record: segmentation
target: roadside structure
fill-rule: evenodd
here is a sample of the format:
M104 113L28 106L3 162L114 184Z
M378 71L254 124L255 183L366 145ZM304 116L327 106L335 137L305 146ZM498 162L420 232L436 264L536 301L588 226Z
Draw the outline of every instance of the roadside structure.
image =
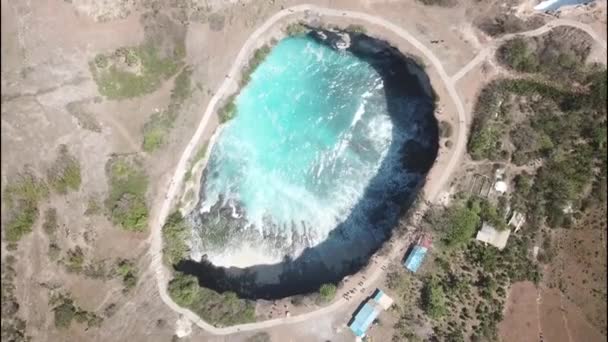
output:
M505 247L511 232L511 230L507 228L503 230L498 230L486 222L484 222L480 231L476 234L476 239L490 245L494 246L500 250L504 249Z
M359 309L349 324L349 327L358 338L364 337L367 331L374 321L380 314L383 311L387 310L392 304L394 300L377 288L374 294L371 298L368 298L364 305Z
M418 270L431 246L431 239L423 235L412 249L404 263L404 267L410 271L414 273Z
M523 213L517 211L513 211L512 215L509 221L508 220L508 225L509 225L514 227L514 232L518 232L521 228L525 222L525 217Z

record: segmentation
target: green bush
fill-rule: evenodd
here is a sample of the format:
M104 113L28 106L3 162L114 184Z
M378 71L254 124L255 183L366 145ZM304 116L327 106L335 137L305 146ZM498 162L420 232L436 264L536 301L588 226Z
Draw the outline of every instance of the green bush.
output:
M189 232L187 225L183 217L178 210L170 215L162 229L163 239L163 259L167 265L174 265L188 256L188 248L186 242Z
M444 228L446 232L444 238L444 240L447 246L456 246L466 244L473 236L480 224L480 217L478 216L479 212L472 208L462 205L454 205L447 209L447 227Z
M351 24L347 26L345 30L350 32L359 33L366 33L367 31L367 30L363 25L355 24Z
M79 323L83 323L86 322L88 328L94 327L98 327L102 324L103 319L94 313L83 310L77 307L69 296L60 294L60 295L51 298L49 305L56 305L53 309L55 326L60 329L65 329L70 327L71 323L75 320Z
M518 37L505 42L497 51L498 59L505 64L515 70L522 72L535 72L539 69L539 64L536 57L529 47L524 38Z
M61 329L68 328L71 324L72 321L75 317L77 310L73 303L72 299L66 299L64 302L57 306L53 309L54 315L54 322L56 327Z
M25 173L18 176L16 180L10 181L6 186L4 192L3 200L6 206L7 214L6 224L4 224L5 238L8 242L15 243L32 230L32 227L39 214L38 206L40 201L44 199L48 196L48 188L46 184L31 173Z
M67 255L67 259L64 260L64 263L68 272L79 273L83 270L85 260L84 253L80 247L76 246L75 248L68 250Z
M328 284L324 284L320 287L319 292L320 297L323 302L330 302L335 297L336 291L337 290L335 285L330 283Z
M182 64L181 59L174 59L173 57L161 58L156 48L150 44L129 48L120 48L112 55L99 55L95 57L95 61L90 63L91 72L95 81L96 81L99 92L110 99L125 99L140 96L157 90L163 82L175 74ZM122 69L116 65L122 60L129 66L139 65L140 71L136 73ZM99 66L99 61L105 60L113 60L108 67L102 62Z
M181 273L177 272L169 283L168 290L170 295L177 304L188 308L194 311L204 320L216 326L227 326L255 321L255 309L254 305L251 301L240 299L233 292L227 292L220 294L212 290L199 286L197 279L193 276L185 275Z
M121 279L125 288L124 290L127 291L134 287L137 282L137 275L138 271L136 265L132 261L124 259L117 260L116 268L116 272Z
M148 178L138 161L134 160L129 160L123 157L112 157L108 163L107 168L110 190L109 195L106 201L106 206L110 211L113 222L120 225L125 229L129 231L142 231L147 227L148 211L145 198L148 184Z
M438 319L446 314L445 299L445 295L442 287L437 278L432 277L426 280L422 292L422 297L421 301L423 309L428 316L434 319Z
M218 113L219 115L219 119L220 123L224 123L232 119L236 116L237 113L236 104L234 103L236 95L231 95L227 100L226 104L220 109Z
M469 151L471 156L474 160L487 159L493 160L497 157L500 150L500 133L496 127L489 126L473 132L469 142Z
M68 152L66 145L61 145L59 149L59 155L48 171L47 175L49 184L60 194L65 194L70 190L76 191L80 188L81 182L80 165L77 159Z
M271 51L271 46L265 45L254 51L253 55L249 61L248 65L243 70L241 78L241 87L243 87L249 83L251 79L251 76L253 73L263 62L270 53Z
M284 31L288 36L294 36L303 35L307 33L310 29L307 28L305 24L301 22L296 22L298 23L292 23L287 26Z

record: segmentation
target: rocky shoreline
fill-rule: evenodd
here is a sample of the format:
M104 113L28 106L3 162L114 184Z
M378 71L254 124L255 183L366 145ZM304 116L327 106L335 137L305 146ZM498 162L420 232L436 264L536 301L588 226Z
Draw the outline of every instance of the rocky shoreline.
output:
M199 214L204 195L200 186L199 202L189 216L194 226L208 228L196 230L198 242L210 253L237 247L236 242L245 239L272 251L287 255L282 262L271 265L261 265L245 268L230 268L216 267L204 259L198 260L185 260L175 267L179 271L197 276L201 285L219 291L234 291L241 297L272 299L313 292L323 283L340 281L343 277L355 273L365 265L369 257L389 239L392 230L423 184L425 174L430 170L438 151L438 132L436 120L433 115L435 99L428 77L421 66L385 41L370 37L362 33L350 32L332 29L311 28L310 37L337 50L345 50L371 64L383 78L389 111L396 128L409 129L410 138L393 143L381 168L366 192L365 198L375 202L370 211L369 203L356 205L348 219L333 230L327 240L316 246L311 246L305 234L295 234L290 244L282 233L291 227L274 227L261 236L256 229L245 229L247 223L241 206L237 203L221 206L221 199L204 214ZM347 228L363 217L372 223L373 231L356 233ZM414 109L408 111L403 109L403 98L417 99ZM393 189L386 189L386 179L395 178L399 179ZM302 253L293 259L289 255L298 248L303 249ZM205 168L201 180L203 186L207 176ZM378 195L383 190L386 194ZM300 223L305 228L307 223Z

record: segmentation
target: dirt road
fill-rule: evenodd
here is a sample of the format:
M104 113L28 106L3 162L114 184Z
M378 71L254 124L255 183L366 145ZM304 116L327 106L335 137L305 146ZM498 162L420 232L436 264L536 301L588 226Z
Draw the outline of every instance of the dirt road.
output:
M605 51L607 48L607 42L600 37L590 26L579 22L563 19L556 19L534 30L506 35L492 41L488 46L483 49L464 67L451 77L451 82L456 82L480 63L489 57L494 55L495 50L499 47L501 43L517 36L522 36L529 37L538 36L546 33L552 29L557 27L564 26L573 27L581 30L589 34Z

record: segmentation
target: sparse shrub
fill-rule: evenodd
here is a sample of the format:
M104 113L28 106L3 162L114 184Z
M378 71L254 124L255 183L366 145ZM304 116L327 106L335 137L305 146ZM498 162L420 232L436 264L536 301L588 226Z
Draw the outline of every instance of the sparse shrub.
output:
M306 34L309 30L303 23L299 22L295 23L291 23L289 25L288 24L284 30L285 34L289 36L295 36L302 35Z
M80 165L76 158L69 153L66 145L61 145L59 149L59 155L48 171L47 175L49 184L59 193L64 194L71 190L76 191L80 188L81 182Z
M263 45L263 46L255 50L246 68L243 70L241 78L241 86L243 87L248 84L251 79L251 76L255 70L259 67L270 53L272 48L268 45Z
M330 283L331 284L324 284L320 287L319 292L321 300L326 303L331 301L335 297L336 291L337 290L335 285Z
M80 247L81 246L76 246L75 248L69 249L67 253L67 257L64 261L66 268L69 272L80 273L83 269L84 264L85 260L84 253Z
M48 251L49 260L54 261L55 261L59 258L61 251L60 247L55 243L53 242L52 242L49 244Z
M106 56L102 54L99 54L95 56L95 64L97 67L98 68L103 69L107 67L109 63L108 60L107 56Z
M161 147L166 144L167 137L176 120L183 103L192 93L191 84L191 77L192 71L190 67L185 67L178 75L175 79L171 95L170 102L166 110L153 114L148 121L144 124L143 131L143 150L147 152L151 152Z
M350 32L361 33L366 33L367 31L367 30L363 25L355 24L351 24L347 26L345 30Z
M218 113L219 115L219 119L220 123L224 123L227 122L235 117L237 113L236 112L236 104L234 103L235 99L235 95L231 95L227 100L226 104L220 109Z
M58 228L57 215L57 211L56 209L51 207L46 210L44 214L44 221L42 226L44 231L50 236L54 235Z
M68 328L71 324L72 321L75 317L77 309L73 304L72 300L68 298L63 298L61 303L57 306L53 308L54 316L54 322L56 327L61 329Z
M132 261L124 259L120 259L117 263L116 273L121 277L125 289L123 290L127 291L134 287L137 282L137 269L135 265Z
M26 172L18 176L16 180L7 184L4 191L3 200L6 206L7 214L6 224L4 224L5 234L5 239L10 243L15 243L28 233L31 232L32 227L39 214L38 206L40 201L48 196L48 187L44 182L29 172Z
M84 213L84 215L88 216L97 215L101 212L101 207L96 197L90 197L87 203L87 207Z

